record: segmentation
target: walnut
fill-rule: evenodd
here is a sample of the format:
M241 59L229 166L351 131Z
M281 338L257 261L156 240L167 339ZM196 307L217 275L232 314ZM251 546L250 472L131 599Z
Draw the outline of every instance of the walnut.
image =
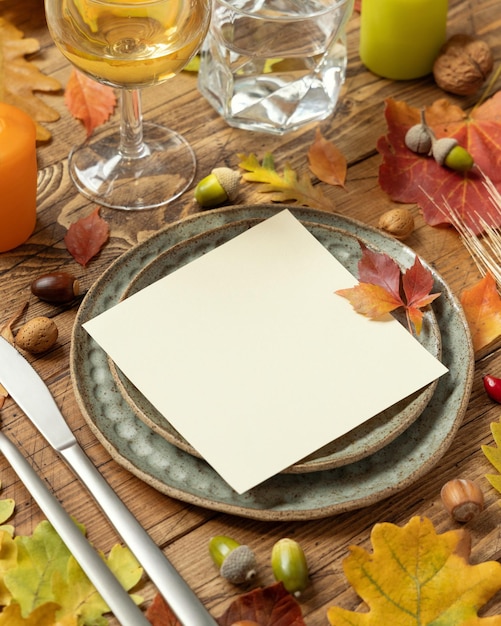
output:
M413 231L415 226L413 217L410 211L405 208L396 208L388 211L381 215L378 222L378 228L400 240L407 238Z
M485 42L465 34L458 34L451 37L446 43L434 63L433 72L436 83L442 90L458 95L468 95L473 94L482 86L493 67L493 56L489 45Z

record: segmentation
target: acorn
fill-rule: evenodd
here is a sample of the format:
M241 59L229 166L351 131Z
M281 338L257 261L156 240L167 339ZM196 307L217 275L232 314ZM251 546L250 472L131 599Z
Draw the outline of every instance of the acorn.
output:
M483 493L479 486L473 481L469 479L452 479L445 484L441 490L441 499L444 506L455 521L464 523L469 521L484 509L484 498Z
M421 110L421 122L409 128L404 137L404 142L407 148L418 154L431 155L439 165L448 167L448 168L458 172L465 172L471 170L474 165L474 161L471 155L464 147L460 146L458 142L455 138L447 137L437 139L432 130L426 123L424 110Z
M461 172L465 172L471 170L474 164L473 157L464 147L460 146L456 138L444 137L433 141L432 152L433 157L439 165L444 165L453 170Z
M418 154L429 154L432 148L432 135L429 128L424 119L424 112L422 109L421 114L421 122L410 127L406 133L404 140L406 147Z
M257 575L257 561L254 553L247 545L242 545L230 537L222 535L218 535L211 538L209 542L209 552L211 557L214 562L220 569L220 575L232 583L237 585L249 582Z
M222 204L227 201L233 201L237 198L240 178L240 174L232 169L223 167L213 169L209 175L199 181L195 189L195 198L199 205L205 208L211 208Z
M299 543L292 539L288 538L283 538L274 544L272 549L271 562L272 569L275 579L282 582L286 590L297 597L307 587L309 575L307 562L304 552Z
M31 292L41 300L54 304L65 304L71 302L81 294L78 280L74 278L71 274L62 271L46 274L41 276L32 281L31 286Z

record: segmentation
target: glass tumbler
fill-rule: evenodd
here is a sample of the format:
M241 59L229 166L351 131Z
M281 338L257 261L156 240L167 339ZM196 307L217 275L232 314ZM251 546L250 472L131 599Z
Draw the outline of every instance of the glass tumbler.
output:
M202 47L198 89L230 126L255 131L280 135L297 129L311 122L325 119L334 111L345 76L347 61L345 37L345 25L353 10L353 0L213 0L213 9L210 29Z

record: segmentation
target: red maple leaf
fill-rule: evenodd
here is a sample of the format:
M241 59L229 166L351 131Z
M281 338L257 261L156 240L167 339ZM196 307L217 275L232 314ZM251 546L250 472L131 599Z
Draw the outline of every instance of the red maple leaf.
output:
M354 287L336 291L335 293L349 300L356 312L364 315L372 319L376 319L401 307L404 309L410 331L413 326L418 336L421 332L423 315L422 309L438 297L441 293L429 293L433 287L433 277L430 271L424 267L417 256L412 267L402 273L396 262L386 254L373 251L361 243L362 256L358 264L359 278L359 284Z
M501 226L501 215L494 212L484 182L486 176L501 191L501 91L475 109L468 115L462 109L445 99L439 99L425 109L426 121L437 138L448 136L457 139L460 145L466 148L474 158L475 166L470 172L456 172L436 163L433 158L414 153L405 146L404 140L406 132L411 126L420 122L420 110L389 98L386 102L385 113L388 129L387 134L378 140L377 147L383 158L379 171L379 182L381 187L394 201L418 204L422 210L425 221L433 226L452 222L447 213L438 208L448 205L454 209L465 224L476 234L482 233L483 228L478 219L479 215L489 224L495 227Z
M84 266L98 253L107 241L109 236L109 227L106 221L99 216L99 206L91 214L70 225L64 239L67 249L77 262Z
M116 105L116 97L113 89L109 86L100 83L73 68L65 90L65 101L68 108L74 117L82 121L86 129L87 135L89 137L94 129L108 120Z

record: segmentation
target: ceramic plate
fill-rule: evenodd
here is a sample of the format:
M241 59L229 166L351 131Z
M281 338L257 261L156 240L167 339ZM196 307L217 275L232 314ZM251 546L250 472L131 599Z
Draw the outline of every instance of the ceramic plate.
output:
M370 420L284 471L299 473L332 469L355 461L375 452L396 438L419 416L433 395L438 380L375 416ZM257 224L259 219L240 221L213 229L174 245L144 267L132 281L122 295L122 300L238 235ZM168 421L109 359L109 367L121 392L139 418L169 442L196 456L201 456L174 428ZM357 275L357 266L361 255L360 240L339 229L319 224L304 223L308 229L352 274ZM425 314L419 340L432 355L440 359L441 353L440 332L433 312L430 308ZM371 245L365 240L364 245ZM400 320L405 324L405 318Z
M86 295L79 309L73 332L70 362L73 383L78 404L92 431L118 463L166 495L203 507L255 519L270 520L305 520L323 517L363 507L381 500L409 486L433 467L448 449L461 423L469 400L473 378L473 350L467 323L459 303L439 274L429 267L434 277L434 290L443 294L432 303L442 338L442 361L450 372L440 378L432 398L420 416L396 439L375 453L342 467L316 472L279 474L242 495L231 489L207 463L171 444L141 421L124 398L111 373L107 356L82 328L82 324L117 303L130 283L145 266L170 247L188 238L229 223L252 218L266 219L285 207L299 220L332 226L369 242L392 257L403 266L411 266L415 256L412 250L396 240L361 223L336 214L284 205L253 205L224 208L197 214L173 224L127 252L111 265Z

